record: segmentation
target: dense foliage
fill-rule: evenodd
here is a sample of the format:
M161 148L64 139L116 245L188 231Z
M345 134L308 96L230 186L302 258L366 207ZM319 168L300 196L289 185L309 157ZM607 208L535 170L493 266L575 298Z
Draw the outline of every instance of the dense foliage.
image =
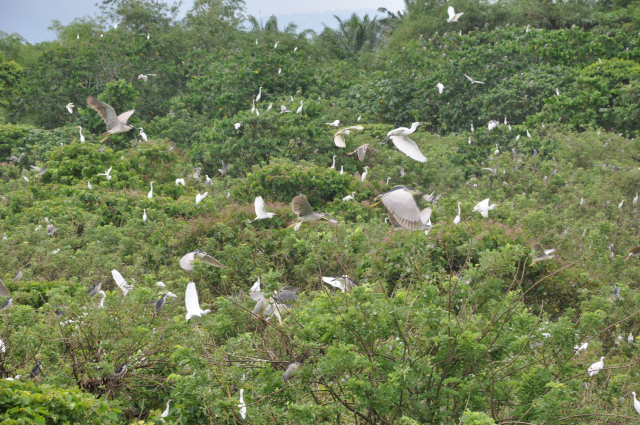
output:
M624 260L639 238L638 193L640 186L640 4L636 1L405 1L406 9L380 18L353 16L318 34L245 15L242 0L198 0L184 19L176 19L176 4L156 0L103 0L101 18L77 18L68 25L52 22L57 41L31 45L15 34L0 33L0 277L13 297L13 306L0 312L0 417L1 423L336 424L639 424L631 393L639 393L640 293L638 259ZM431 232L389 231L384 208L374 198L398 183L443 195L433 207ZM280 322L254 317L249 289L259 277L266 294L290 284L301 290ZM121 112L136 108L129 122L149 135L145 142L137 130L113 136L101 144L104 122L85 100L94 95ZM382 140L390 129L422 121L413 138L429 161L416 162ZM306 193L312 207L340 221L305 224L294 232L291 198ZM208 252L226 267L216 268L199 261L189 273L179 266L180 257L196 248ZM206 316L185 321L185 288L194 281ZM347 274L360 284L345 294L323 284L321 277ZM531 265L534 243L556 250L554 258ZM274 218L254 221L254 197L262 196ZM337 129L358 124L365 127L346 136L346 150L332 142ZM484 218L470 211L485 197L499 205ZM111 276L115 268L135 288L125 297ZM367 142L373 149L362 162L346 153ZM100 280L106 293L103 306L86 291ZM154 304L167 290L176 294L157 315ZM457 24L445 22L449 5L464 13ZM589 377L586 368L604 356L604 371ZM283 373L294 360L302 365L285 383ZM247 407L246 420L239 413L240 389ZM37 361L42 365L38 377L29 376ZM487 121L498 120L502 125L489 131ZM453 224L460 205L462 222ZM341 201L354 191L354 201ZM340 128L326 125L340 119ZM485 84L472 84L465 75Z

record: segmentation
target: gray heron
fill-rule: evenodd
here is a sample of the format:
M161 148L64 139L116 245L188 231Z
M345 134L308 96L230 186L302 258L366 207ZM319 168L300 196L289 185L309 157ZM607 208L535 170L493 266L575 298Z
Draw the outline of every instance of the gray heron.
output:
M620 290L617 284L614 284L614 288L612 297L614 301L615 300L620 297L619 296Z
M410 128L401 127L392 130L387 133L387 137L379 144L385 144L390 138L394 145L402 152L409 157L420 162L426 162L427 158L424 156L415 142L408 138L409 135L415 132L418 126L422 124L421 122L414 122Z
M188 253L183 256L180 260L180 264L181 268L187 271L193 271L193 261L197 259L198 260L209 264L215 267L224 268L224 266L214 258L205 252L199 249Z
M288 227L294 227L294 230L298 230L303 222L317 221L323 219L335 224L339 222L338 221L326 217L324 213L318 212L314 212L311 207L305 195L301 194L292 199L292 212L298 216L297 222Z
M6 309L10 308L13 304L13 299L14 298L10 297L1 305L0 306L0 311L6 310Z
M111 106L100 100L90 95L87 99L87 104L96 111L98 112L101 117L105 122L107 129L105 138L100 141L100 143L104 142L110 135L127 132L132 129L139 129L127 123L128 120L135 111L135 109L123 113L117 116L115 111Z
M100 281L95 284L87 291L87 295L90 297L93 297L97 295L101 290L102 282Z
M529 267L531 267L538 262L542 261L551 260L555 256L551 253L555 252L555 249L549 249L547 250L543 249L539 243L534 243L531 248L535 252L535 256L532 261Z
M163 294L160 299L156 302L155 307L156 316L161 311L164 306L166 302L166 298L167 294Z

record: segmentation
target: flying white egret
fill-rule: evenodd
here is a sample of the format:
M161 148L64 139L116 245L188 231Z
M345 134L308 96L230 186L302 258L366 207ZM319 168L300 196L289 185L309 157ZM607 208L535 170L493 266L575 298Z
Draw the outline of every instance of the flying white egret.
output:
M586 350L588 347L588 343L586 342L580 345L581 346L576 345L574 346L575 354L576 355L578 355L580 351Z
M496 120L490 120L487 125L488 127L488 131L490 131L497 127L500 128L500 123Z
M444 85L440 83L439 82L436 86L439 92L439 94L442 94L444 89Z
M485 84L485 83L474 79L471 77L465 74L463 74L471 83L472 84Z
M239 407L240 414L243 420L247 418L246 417L247 408L244 401L243 395L244 389L240 389L240 395L238 407Z
M356 282L347 275L336 277L322 277L322 280L324 283L339 289L344 293L349 292L356 286L359 286Z
M76 126L79 128L80 142L83 143L85 142L85 138L82 133L82 127L80 126Z
M265 203L261 195L256 197L254 202L256 217L252 222L258 220L269 219L271 218L276 214L267 212Z
M458 19L465 13L463 12L456 14L453 6L449 6L447 11L449 18L445 21L448 22L458 22Z
M72 114L73 112L73 108L76 106L72 103L69 103L65 106L69 113Z
M172 400L173 399L169 399L166 404L166 408L162 414L161 413L161 418L165 418L168 417L170 409L170 403Z
M338 127L340 122L340 120L336 120L330 123L325 123L327 126Z
M342 201L347 201L354 200L354 198L355 192L352 192L351 195L348 195L343 198Z
M177 185L181 185L180 184L184 186L186 185L184 178L178 178L175 180L175 184Z
M634 392L632 392L634 403L634 408L639 415L640 413L640 401L638 401L636 397L636 393Z
M144 141L147 142L148 140L146 133L144 133L143 128L140 128L140 132L139 134Z
M237 131L241 126L243 124L239 123L235 123L234 126Z
M150 182L150 191L149 191L147 196L150 201L153 197L153 182Z
M255 101L256 103L260 101L261 97L261 93L262 87L260 87L259 90L259 92L255 99Z
M155 76L158 74L140 74L138 77L139 81L141 79L145 82L147 82L149 76Z
M364 182L368 174L368 168L369 167L365 166L365 171L362 173L361 178L361 182Z
M453 223L455 224L459 224L461 217L460 218L461 211L460 207L461 203L459 201L458 203L458 215L454 218Z
M604 367L604 362L602 361L606 358L605 357L601 357L599 362L594 363L589 367L587 371L590 377L598 374Z
M530 267L537 263L537 262L549 260L554 258L553 252L555 252L555 249L544 250L539 243L532 244L532 248L535 252L535 256L532 260L532 263L528 266Z
M115 270L111 270L112 275L115 282L120 289L121 289L125 296L133 289L134 285L128 285L126 281L123 277L118 271L114 269Z
M197 259L198 260L209 264L219 268L224 268L224 266L214 258L205 252L199 249L188 253L183 256L180 260L180 264L181 268L187 271L193 271L193 261Z
M332 164L330 168L330 169L334 169L335 170L336 155L334 155L333 158Z
M414 122L411 126L411 128L400 127L392 130L387 133L387 137L379 144L384 144L389 139L391 139L395 146L402 152L409 157L420 162L426 162L427 158L422 153L416 143L408 138L409 135L415 132L417 128L422 123L418 122Z
M300 114L302 112L303 108L303 100L301 100L301 103L300 108L299 106L296 112L298 114Z
M146 222L147 220L147 218L146 209L143 209L143 222Z
M358 126L353 126L342 129L336 132L334 136L334 142L337 147L345 148L346 144L344 136L349 134L354 130L363 130L364 128L363 126L357 125ZM338 122L339 124L339 121L335 121Z
M196 287L194 282L189 282L187 286L185 293L185 304L187 311L186 320L189 320L193 317L201 317L209 313L212 310L202 310L199 303L197 291Z
M110 174L112 167L111 167L104 173L97 174L97 176L104 176L108 179L106 180L109 180L113 177Z
M480 212L483 217L487 219L489 211L494 209L496 207L500 205L496 204L489 205L489 198L487 198L477 204L476 205L473 210L472 213Z
M335 224L339 223L337 221L326 217L324 213L318 212L314 212L311 207L305 195L301 194L292 199L292 212L298 216L297 221L289 227L293 227L296 232L300 227L303 222L317 221L323 219Z
M208 194L208 192L204 192L203 194L198 193L196 196L196 205L198 205Z

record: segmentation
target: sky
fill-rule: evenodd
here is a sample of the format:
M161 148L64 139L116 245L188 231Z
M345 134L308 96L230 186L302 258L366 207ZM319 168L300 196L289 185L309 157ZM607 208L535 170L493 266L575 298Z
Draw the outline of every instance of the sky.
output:
M55 34L47 30L52 20L57 19L63 24L67 24L75 18L89 15L93 16L99 9L95 6L97 0L0 0L0 30L10 34L17 33L22 35L30 44L53 39ZM402 10L404 6L404 0L326 0L318 1L284 0L245 0L248 13L257 17L262 16L263 22L274 13L278 17L281 28L291 21L300 20L301 30L310 27L321 27L320 22L331 24L327 19L333 13L345 16L356 10L359 14L372 13L379 7L384 7L393 11ZM191 8L194 0L183 0L182 13Z

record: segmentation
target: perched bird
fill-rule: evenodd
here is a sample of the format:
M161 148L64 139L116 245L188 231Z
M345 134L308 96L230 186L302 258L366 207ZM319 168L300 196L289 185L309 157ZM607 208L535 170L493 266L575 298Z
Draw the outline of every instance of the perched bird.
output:
M333 169L335 170L335 166L336 158L338 156L334 155L333 158L331 167L328 168Z
M349 277L348 275L345 275L337 277L322 277L322 280L324 283L339 289L343 292L349 292L356 286L358 286L357 282Z
M273 103L270 103L266 111L267 113L271 108L272 110Z
M206 192L202 194L198 193L196 196L196 205L198 205L208 194L208 192Z
M615 300L620 297L619 296L620 290L617 284L614 284L614 288L613 292L612 299Z
M132 129L139 129L127 123L128 120L135 110L131 110L123 113L117 116L114 109L110 106L94 97L90 96L87 99L87 104L96 111L97 111L106 124L107 130L106 132L107 136L99 142L104 142L110 135L120 133L126 132Z
M254 283L250 289L250 292L260 292L261 289L260 288L261 280L260 282L260 277L259 275L256 282L254 282Z
M297 362L292 362L287 368L285 372L282 377L282 382L285 383L290 379L294 372L302 367L302 364Z
M78 129L79 127L80 142L83 143L85 142L85 138L82 133L82 128L81 126L77 126Z
M633 344L634 342L634 338L632 333L630 332L628 336L627 340L629 344Z
M186 186L184 178L177 178L175 181L176 185L180 185L181 184L182 186Z
M146 209L143 209L143 222L146 222L147 220L147 218Z
M624 204L624 200L623 200L619 203L618 208L619 209L621 209L622 208Z
M166 298L167 294L163 294L160 299L156 302L155 307L156 316L161 311L164 306L166 302Z
M500 153L500 151L498 147L498 144L496 144L496 150L494 152L494 156L498 156Z
M636 393L634 392L632 392L633 400L634 400L633 405L634 403L634 408L639 415L640 413L640 401L638 401L636 397Z
M408 136L416 131L417 127L422 124L419 122L414 122L410 128L401 127L392 130L387 133L387 137L379 144L384 144L390 138L394 144L398 149L409 157L420 162L426 162L427 158L422 153L415 142L409 139Z
M106 293L102 290L97 293L101 296L101 298L100 303L98 307L101 308L105 307L104 306L104 301L106 297Z
M636 205L638 201L638 193L636 192L635 196L632 201L633 205Z
M471 83L472 84L485 84L485 83L474 79L471 77L465 74L463 74Z
M436 86L439 92L439 94L442 94L444 89L444 85L440 83L439 82Z
M200 250L195 250L184 255L180 260L180 264L181 268L187 271L193 271L193 261L197 259L198 260L209 264L215 267L224 268L224 266L214 258L205 252Z
M133 289L134 285L128 285L126 281L123 277L118 271L114 269L115 270L111 270L112 276L117 286L121 289L125 296Z
M202 310L199 304L197 290L194 282L190 282L187 286L185 294L185 303L187 311L186 320L189 320L193 317L201 317L209 313L212 310Z
M449 18L445 21L448 22L458 22L458 20L464 13L464 12L456 14L453 6L449 6L447 11Z
M627 258L623 261L627 261L629 258L634 257L640 257L640 246L639 246L632 248L629 253Z
M422 229L421 212L413 196L424 195L421 191L403 185L399 185L380 195L380 200L396 222L405 229L412 230ZM372 207L378 204L376 202Z
M243 124L239 123L235 123L234 126L234 127L237 131L241 126Z
M374 149L369 147L369 143L362 145L357 148L353 152L347 153L347 155L351 155L356 154L359 161L364 161L365 157L368 152L373 152L376 150Z
M255 101L256 103L260 101L261 97L261 93L262 87L260 87L259 90L259 92L255 99Z
M2 311L12 307L13 303L13 299L14 298L10 297L1 305L0 306L0 311Z
M364 128L365 127L359 125L357 126L353 126L342 129L335 133L334 137L334 141L335 145L342 148L346 147L345 139L344 137L345 135L349 135L353 130L363 130Z
M555 249L544 250L539 243L532 244L532 248L535 252L535 256L532 260L532 263L529 265L530 267L537 263L537 262L549 260L554 258L553 252L555 252Z
M69 113L72 114L73 112L73 108L76 106L72 103L69 103L65 106Z
M282 114L283 113L287 113L291 112L285 105L281 105L281 109L280 113Z
M109 180L113 177L110 174L112 167L111 167L104 173L100 173L96 175L99 176L104 176L108 179L106 180Z
M153 182L154 181L150 182L150 191L149 191L147 196L150 201L153 197Z
M101 290L102 282L100 281L95 284L87 291L87 295L90 297L93 297L97 295Z
M365 165L365 169L361 176L361 182L364 182L368 174L368 167L366 166Z
M355 192L352 192L351 195L348 195L343 198L342 201L349 201L354 200L354 198Z
M31 379L36 379L42 372L42 365L40 361L38 360L36 360L36 364L35 365L32 369L30 373L30 375Z
M24 274L22 268L15 276L13 279L13 282L16 282L21 280Z
M170 409L170 405L171 401L174 401L171 399L169 399L166 404L166 408L161 415L161 418L165 418L168 417Z
M265 203L262 196L256 197L254 202L256 217L252 222L258 220L268 219L272 218L276 214L267 212Z
M476 205L473 210L472 213L480 212L484 218L488 218L488 212L498 206L500 205L496 204L489 205L489 198L488 198L476 204Z
M139 134L144 141L147 142L148 140L146 133L145 134L142 127L138 130L140 130L140 133Z
M298 114L300 114L302 112L303 108L303 100L301 100L301 103L300 108L299 106L296 112Z
M239 402L240 402L238 405L240 414L243 420L247 418L246 417L247 408L244 401L243 395L244 389L240 389L240 393Z
M126 362L125 362L114 371L113 379L118 379L122 377L127 371L128 370L128 366Z
M461 203L459 201L458 204L458 213L456 217L454 218L453 223L455 224L459 224L461 217L460 218L461 211L460 207Z
M605 357L601 357L599 362L594 363L588 368L587 373L591 376L597 375L604 367L604 362L602 361L606 358Z
M499 121L495 120L490 120L487 125L488 127L488 131L490 131L497 127L500 128L500 124Z
M323 219L335 224L339 223L337 221L326 217L324 213L318 212L314 212L311 207L305 195L300 194L293 198L291 204L293 213L298 216L297 221L289 227L293 227L296 232L300 227L303 222L317 221Z
M60 229L56 228L53 224L48 224L47 227L47 234L52 237L54 236L54 234Z

